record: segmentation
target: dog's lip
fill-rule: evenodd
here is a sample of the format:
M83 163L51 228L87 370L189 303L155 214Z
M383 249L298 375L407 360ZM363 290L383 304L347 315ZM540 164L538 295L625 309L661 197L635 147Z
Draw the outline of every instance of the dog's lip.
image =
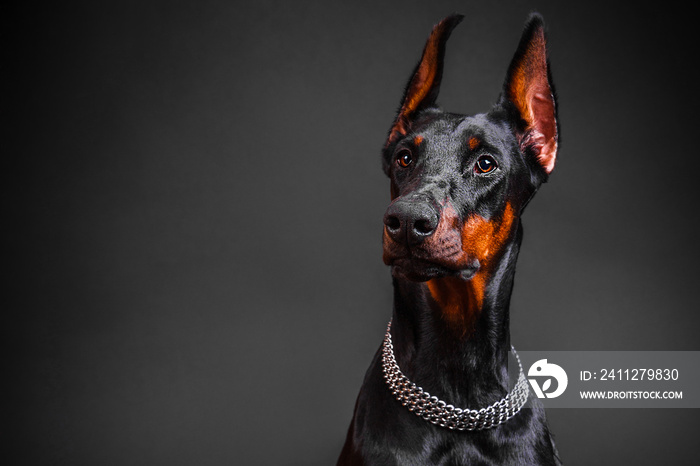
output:
M479 268L478 260L466 267L451 267L441 263L407 257L398 257L392 259L387 265L391 265L392 275L401 278L406 278L412 281L424 282L434 278L439 278L451 276L460 278L464 280L468 280L472 278Z

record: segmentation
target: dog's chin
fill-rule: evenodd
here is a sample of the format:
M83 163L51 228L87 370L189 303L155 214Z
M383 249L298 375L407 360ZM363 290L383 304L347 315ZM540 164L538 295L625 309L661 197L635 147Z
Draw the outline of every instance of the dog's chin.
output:
M417 282L425 282L434 278L452 277L459 278L466 281L472 278L478 269L478 265L467 268L451 268L435 263L405 258L392 260L390 264L392 275L396 278Z

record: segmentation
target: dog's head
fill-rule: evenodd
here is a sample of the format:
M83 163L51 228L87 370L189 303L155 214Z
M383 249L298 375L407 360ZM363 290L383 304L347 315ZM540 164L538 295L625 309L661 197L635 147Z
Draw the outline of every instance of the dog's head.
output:
M556 99L549 71L543 20L538 14L529 19L518 48L508 70L502 94L490 112L469 116L448 113L437 108L436 104L442 73L445 44L452 30L462 20L462 16L451 15L435 26L425 46L422 57L407 86L402 103L383 150L383 167L391 182L391 203L384 216L384 263L391 265L394 276L420 282L442 277L470 279L493 263L514 236L524 207L554 168L558 143Z

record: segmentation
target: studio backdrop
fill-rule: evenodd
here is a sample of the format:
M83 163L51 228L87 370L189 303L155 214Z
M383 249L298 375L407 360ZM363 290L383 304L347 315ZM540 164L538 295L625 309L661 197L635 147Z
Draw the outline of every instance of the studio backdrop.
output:
M262 2L88 2L23 5L4 13L9 24L4 112L7 135L4 205L9 259L4 330L10 335L6 436L13 465L125 465L332 465L340 454L362 379L392 315L391 271L382 263L382 218L390 199L389 181L381 171L380 153L407 81L433 25L453 11L466 16L448 43L440 106L465 114L487 111L497 98L529 12L539 11L546 21L552 74L558 96L561 137L557 167L523 215L524 235L511 304L511 340L521 351L700 351L698 209L700 165L696 27L689 12L654 3L523 1ZM550 408L547 415L564 464L695 464L697 409L645 408L594 409Z

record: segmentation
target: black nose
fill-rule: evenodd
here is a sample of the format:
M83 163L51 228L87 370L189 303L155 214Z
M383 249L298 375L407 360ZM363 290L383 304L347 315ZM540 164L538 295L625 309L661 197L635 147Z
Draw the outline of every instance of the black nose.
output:
M390 205L385 214L384 221L388 233L394 241L401 243L415 244L421 242L435 232L439 222L439 214L433 206L425 201L420 201L399 199Z

